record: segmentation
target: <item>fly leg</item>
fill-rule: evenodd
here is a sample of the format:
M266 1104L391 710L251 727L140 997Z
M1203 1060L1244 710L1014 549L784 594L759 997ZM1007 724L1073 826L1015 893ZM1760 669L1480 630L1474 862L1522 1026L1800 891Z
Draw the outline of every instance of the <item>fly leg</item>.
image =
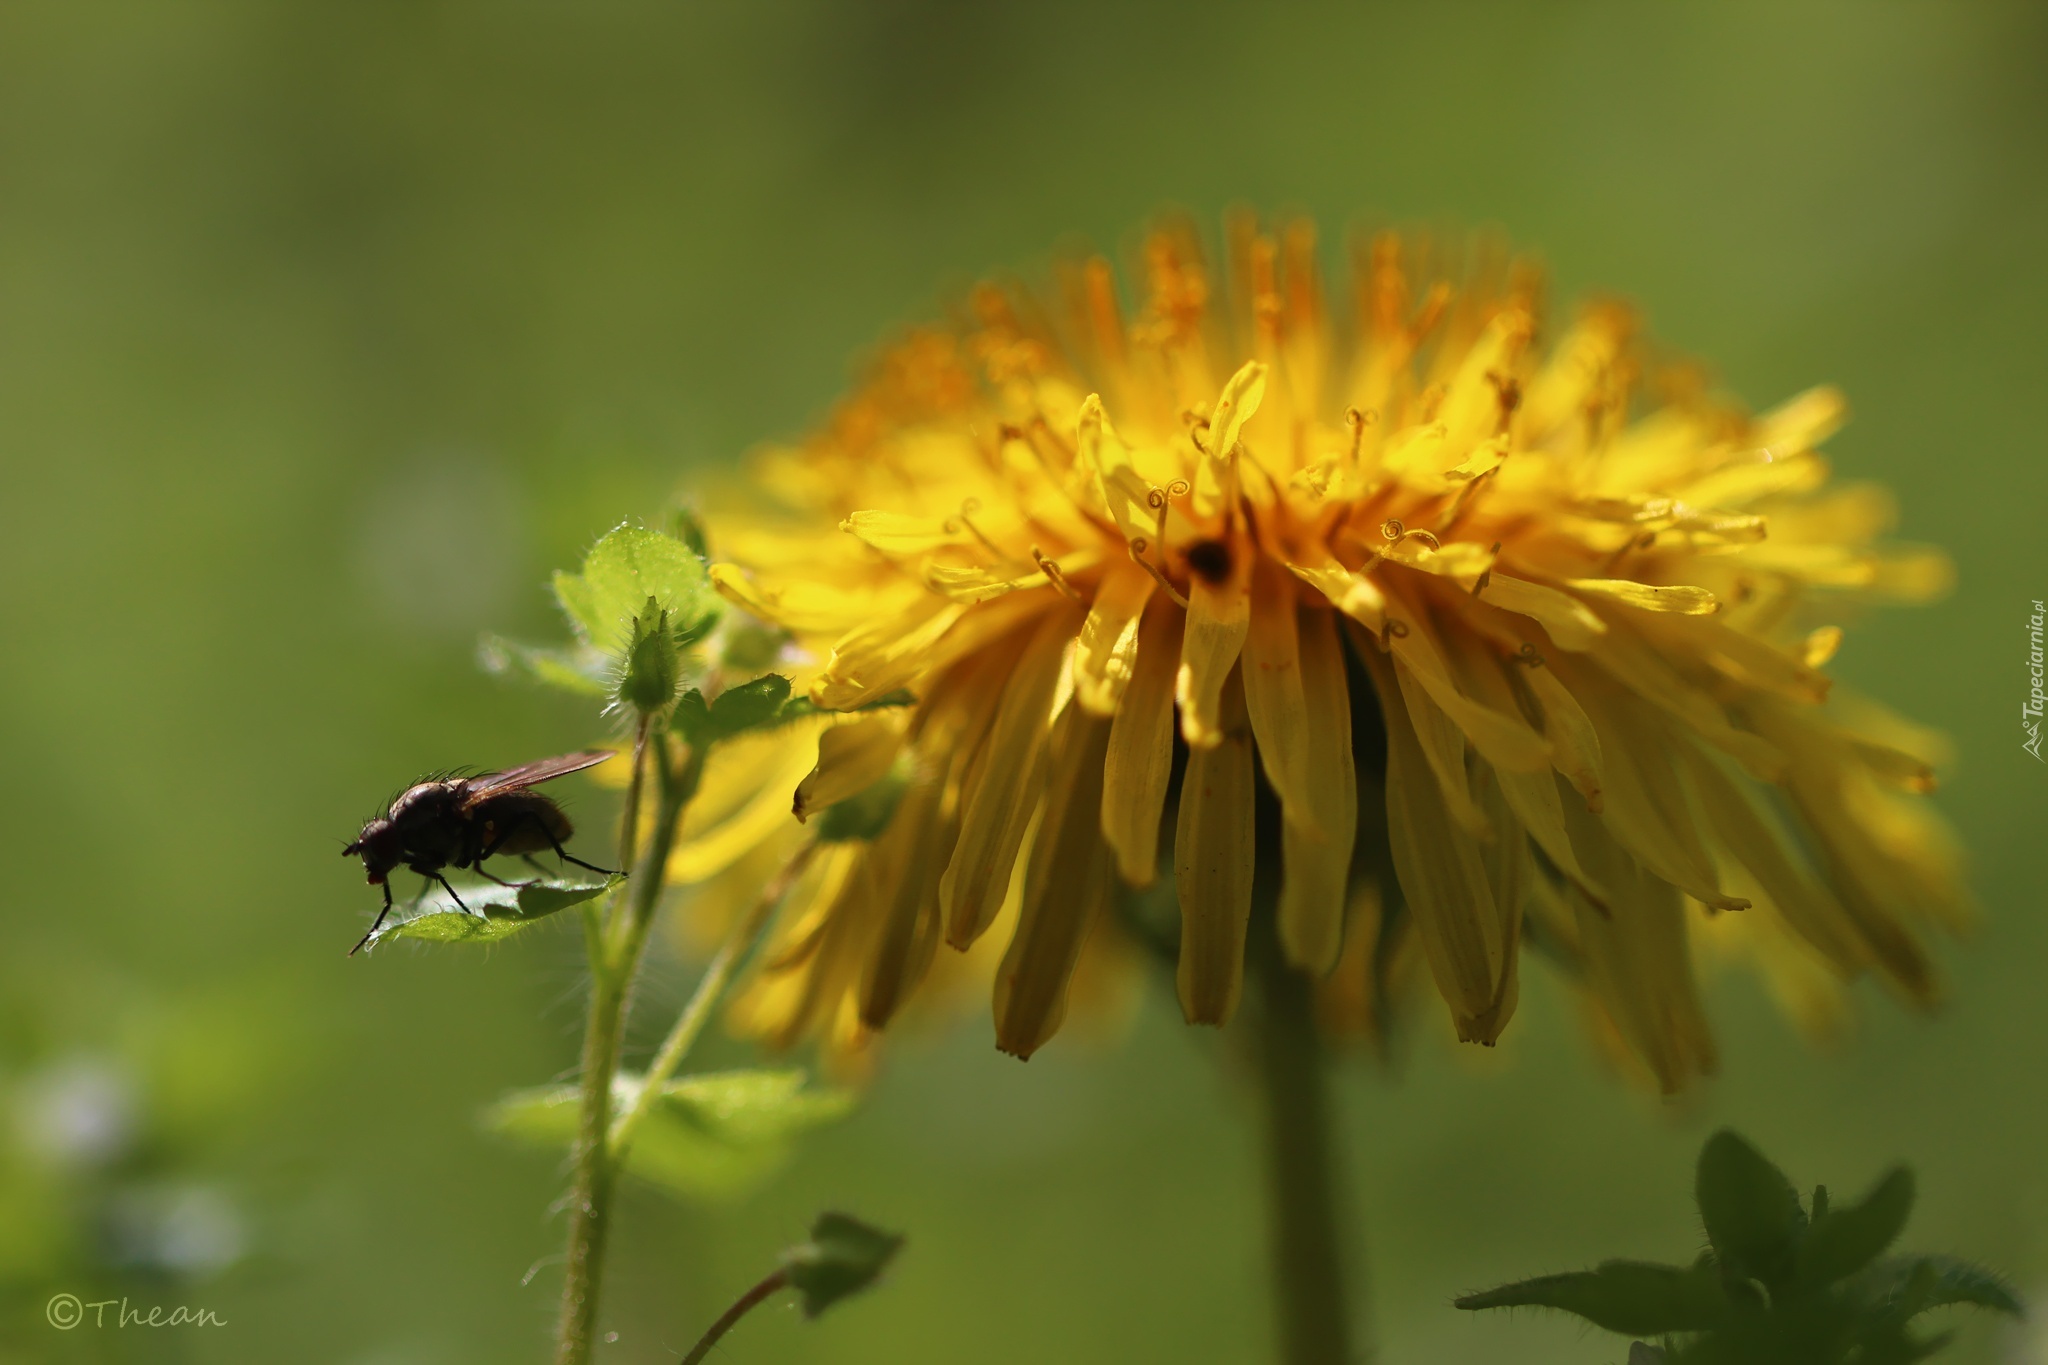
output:
M384 903L379 915L369 930L349 952L349 956L355 955L376 933L393 907L393 897L387 880L383 885Z
M455 889L439 871L426 874L433 880L438 882L448 893L462 911L467 914L476 914L463 901Z
M558 858L604 876L622 875L614 870L603 868L567 854L562 845L545 823L539 817L528 814L525 821L537 826ZM493 853L521 826L515 823L492 844L491 848L479 856L478 863ZM525 859L530 863L534 863L530 855Z
M538 880L525 882L508 882L487 871L483 866L484 861L496 854L518 829L518 825L514 824L476 854L470 865L476 872L501 886L519 888L537 884ZM545 878L546 872L530 855L522 855L523 859Z

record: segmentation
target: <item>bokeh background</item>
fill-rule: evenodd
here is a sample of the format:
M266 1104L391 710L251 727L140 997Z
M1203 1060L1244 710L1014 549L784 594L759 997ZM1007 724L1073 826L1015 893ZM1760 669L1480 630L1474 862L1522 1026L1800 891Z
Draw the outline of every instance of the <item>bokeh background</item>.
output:
M376 895L333 851L397 784L430 767L507 762L586 743L595 723L574 705L479 673L480 630L544 638L558 629L542 583L599 532L820 415L864 346L984 268L1033 268L1075 233L1114 249L1160 205L1305 207L1336 231L1355 214L1502 226L1553 263L1561 299L1598 287L1640 300L1657 332L1761 407L1821 380L1844 386L1857 416L1831 446L1840 470L1898 488L1905 536L1951 547L1961 574L1952 600L1859 622L1836 671L1956 736L1961 756L1939 800L1968 840L1987 917L1976 940L1947 952L1953 1003L1926 1020L1868 993L1856 1033L1821 1052L1797 1039L1746 977L1714 982L1726 1074L1678 1105L1631 1091L1592 1057L1565 995L1538 969L1504 1047L1477 1057L1418 1018L1392 1067L1346 1065L1342 1144L1386 1362L1610 1362L1625 1347L1563 1319L1456 1314L1454 1293L1610 1255L1690 1256L1689 1162L1714 1125L1737 1124L1803 1180L1859 1189L1897 1157L1922 1173L1913 1244L1981 1256L2048 1296L2045 770L2019 750L2026 614L2048 587L2042 388L2048 295L2048 21L2040 7L1945 4L1291 6L585 3L13 4L0 8L0 1179L0 1355L7 1359L440 1365L542 1359L557 1286L559 1168L480 1134L474 1116L500 1091L565 1073L579 1027L576 935L542 931L491 952L414 949L343 959ZM1121 1042L1065 1037L1025 1067L996 1054L982 1014L893 1049L856 1118L812 1138L780 1181L741 1203L699 1209L636 1190L622 1213L601 1360L668 1360L826 1204L849 1207L913 1237L888 1287L814 1325L779 1309L751 1320L721 1353L730 1362L1258 1361L1269 1341L1252 1117L1224 1042L1183 1030L1156 985ZM55 1291L213 1308L227 1326L179 1332L49 1329L42 1304ZM1966 1321L1957 1362L2048 1361L2048 1339ZM657 1004L690 979L674 956L655 964ZM567 792L601 826L605 797Z

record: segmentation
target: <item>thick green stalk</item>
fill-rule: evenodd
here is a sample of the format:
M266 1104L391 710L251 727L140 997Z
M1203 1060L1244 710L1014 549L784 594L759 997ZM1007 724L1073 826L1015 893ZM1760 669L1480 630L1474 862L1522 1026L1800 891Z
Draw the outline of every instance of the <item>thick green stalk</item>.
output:
M1355 1348L1338 1222L1338 1189L1331 1145L1331 1120L1323 1051L1314 1016L1312 982L1285 962L1276 942L1260 942L1257 925L1248 956L1261 985L1252 1023L1257 1087L1262 1101L1270 1216L1270 1250L1283 1365L1353 1365Z
M571 1200L570 1236L557 1339L556 1365L588 1365L595 1324L616 1171L608 1146L612 1090L632 988L663 883L663 874L684 812L702 774L703 754L695 749L684 756L679 767L670 762L667 737L653 737L642 752L653 760L659 782L659 807L650 839L623 892L623 921L611 935L586 920L593 983L582 1061L579 1122Z

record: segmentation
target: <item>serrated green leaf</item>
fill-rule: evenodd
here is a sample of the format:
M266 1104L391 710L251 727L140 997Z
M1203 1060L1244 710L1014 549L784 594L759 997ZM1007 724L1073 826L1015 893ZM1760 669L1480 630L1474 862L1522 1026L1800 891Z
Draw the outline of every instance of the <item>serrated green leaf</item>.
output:
M708 710L707 737L714 741L726 739L762 726L776 723L780 709L789 698L791 687L790 680L782 675L770 673L724 690L711 703Z
M2024 1317L2024 1306L2004 1279L1983 1266L1941 1254L1894 1257L1877 1263L1855 1276L1847 1286L1879 1316L1901 1322L1935 1308L1963 1304Z
M487 633L479 641L479 662L486 671L499 676L517 676L586 696L606 696L610 685L605 655L586 645L560 649L530 645Z
M905 1243L903 1236L878 1229L848 1215L829 1212L820 1215L813 1225L809 1241L785 1251L783 1259L791 1286L800 1293L807 1317L815 1318L835 1302L871 1286Z
M490 943L503 940L554 914L604 894L625 879L616 875L598 883L540 880L514 886L485 885L459 888L464 910L445 889L437 888L406 908L395 910L364 946L371 950L388 939L402 937L441 943Z
M1721 1130L1708 1139L1699 1160L1695 1195L1707 1235L1723 1267L1732 1274L1777 1285L1789 1274L1796 1244L1806 1221L1797 1194L1782 1172L1731 1130Z
M897 689L860 705L842 710L830 710L819 707L807 697L794 697L784 704L773 723L778 724L788 723L817 715L845 715L915 705L917 697L907 689Z
M1830 1284L1868 1266L1887 1250L1906 1226L1914 1201L1914 1180L1910 1171L1901 1166L1888 1172L1860 1204L1829 1208L1824 1192L1816 1192L1816 1216L1797 1251L1798 1276L1805 1284L1817 1288Z
M557 599L585 639L604 653L617 654L629 642L631 622L650 596L671 613L680 637L695 638L707 630L722 608L700 557L679 539L643 528L622 525L601 538L586 556L581 573L557 572L553 580Z
M853 1105L850 1091L808 1088L801 1070L749 1070L696 1075L669 1082L627 1148L625 1169L678 1195L693 1199L735 1198L758 1185L788 1158L796 1135L845 1115ZM580 1096L573 1085L521 1091L505 1097L487 1113L486 1122L495 1130L533 1144L567 1150L578 1134ZM636 1101L642 1078L623 1074L614 1079L613 1112L622 1113Z
M700 690L695 688L689 688L679 697L671 717L671 725L686 741L694 745L703 742L709 726L709 708Z
M1709 1330L1721 1320L1728 1306L1717 1276L1708 1266L1681 1267L1625 1260L1610 1260L1589 1271L1542 1276L1459 1298L1454 1306L1468 1310L1520 1307L1548 1307L1572 1313L1608 1330L1628 1334L1654 1335Z

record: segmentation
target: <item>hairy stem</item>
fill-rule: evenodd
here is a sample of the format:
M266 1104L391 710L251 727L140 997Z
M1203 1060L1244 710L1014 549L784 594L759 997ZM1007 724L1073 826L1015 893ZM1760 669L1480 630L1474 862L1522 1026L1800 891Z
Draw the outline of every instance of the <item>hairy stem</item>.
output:
M712 1349L748 1312L788 1284L787 1269L778 1269L751 1288L731 1305L682 1359L681 1365L700 1365Z
M596 915L585 917L593 984L581 1068L579 1124L570 1207L571 1224L556 1349L556 1365L587 1365L596 1318L616 1170L607 1141L612 1090L632 987L663 882L663 873L684 812L702 774L703 754L693 749L677 764L671 761L667 737L658 737L640 749L642 763L652 758L659 784L659 805L652 833L628 883L615 896L624 895L616 933L607 934Z
M747 913L735 925L707 967L702 979L649 1067L631 1108L616 1121L611 1130L611 1159L615 1164L622 1161L633 1137L665 1085L675 1073L701 1033L719 999L764 932L774 912L810 862L818 846L813 842L804 844L775 877Z
M1311 981L1284 962L1277 942L1253 943L1250 956L1262 986L1253 1024L1256 1078L1262 1102L1270 1215L1270 1250L1283 1365L1348 1365L1356 1358L1337 1216L1338 1197L1330 1136L1331 1119L1322 1048L1314 1017Z

